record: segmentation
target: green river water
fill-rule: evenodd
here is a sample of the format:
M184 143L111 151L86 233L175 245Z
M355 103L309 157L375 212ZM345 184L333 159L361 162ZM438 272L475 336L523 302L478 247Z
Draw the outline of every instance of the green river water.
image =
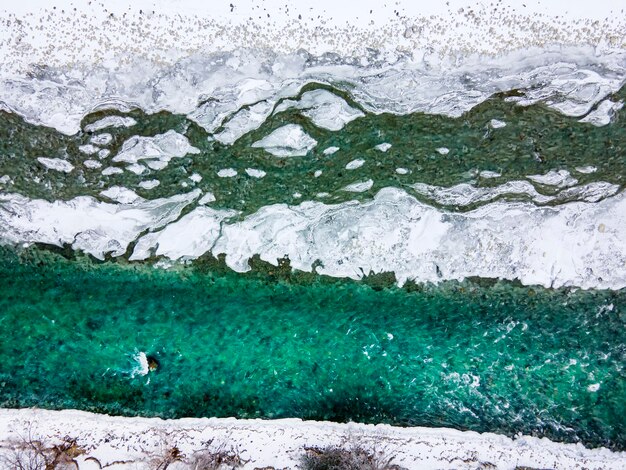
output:
M283 417L449 427L512 434L522 433L621 449L626 449L626 371L626 292L574 291L522 287L509 283L480 281L400 288L387 286L384 277L362 283L294 275L262 265L250 275L231 274L215 262L170 271L124 264L95 264L79 257L73 260L32 249L20 252L3 250L0 265L0 404L5 407L77 408L115 414L171 417L198 416L279 418ZM144 376L137 373L139 351L156 360L158 367Z
M67 249L35 246L28 248L5 247L0 250L0 407L74 408L114 414L169 417L208 416L250 418L298 417L306 419L452 427L457 429L543 436L562 441L626 450L626 291L530 288L509 282L482 280L396 287L392 275L376 275L359 282L293 272L285 265L276 268L256 260L251 274L236 274L210 256L169 270L155 268L152 262L130 263L124 258L99 262ZM185 135L201 154L172 159L167 167L147 177L125 172L104 178L100 169L87 168L78 147L89 142L88 131L69 137L0 110L0 175L11 176L1 191L50 200L67 200L79 195L95 195L113 185L125 185L147 199L170 196L198 187L217 196L213 207L238 209L245 216L270 203L299 203L327 191L327 202L370 199L381 187L398 186L413 194L410 185L417 182L446 186L467 182L486 188L530 175L593 165L597 171L575 174L580 184L603 180L623 188L626 171L626 122L623 109L609 126L594 127L539 105L520 108L498 95L456 119L417 113L405 116L367 114L336 133L317 128L293 110L270 117L264 124L229 147L207 139L207 132L181 115L130 112L137 126L110 130L112 156L131 135L153 135L173 129ZM249 145L286 122L300 124L319 144L306 158L277 159ZM64 158L77 167L70 175L48 170L36 161L40 156ZM340 187L369 177L375 181L372 189L358 195L339 191ZM147 355L156 370L140 374L139 354ZM230 166L240 172L236 178L217 178L216 171ZM136 186L148 177L159 179L161 185L149 191ZM245 176L245 167L268 172L261 181ZM345 171L346 163L362 157L367 163L352 172ZM86 116L84 125L113 113L106 111ZM507 126L497 130L488 127L489 119L505 120ZM394 144L385 154L372 148L383 141ZM342 148L330 158L321 152L330 145ZM556 189L537 184L539 193L553 195ZM499 172L496 178L480 178L479 171ZM445 157L434 151L443 145L451 150ZM194 172L204 177L198 183L187 179ZM611 98L626 99L625 88ZM397 174L397 167L407 168L407 174ZM526 196L503 196L524 201ZM124 166L108 161L103 166ZM445 209L469 210L472 206Z

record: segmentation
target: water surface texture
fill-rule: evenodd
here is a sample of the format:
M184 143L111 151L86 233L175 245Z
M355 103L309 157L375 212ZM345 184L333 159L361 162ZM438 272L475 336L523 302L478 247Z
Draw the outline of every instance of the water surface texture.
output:
M262 272L245 276L186 268L176 272L75 261L30 250L21 254L2 252L0 299L2 334L0 346L0 403L6 407L77 408L115 414L173 417L195 416L282 417L446 427L513 434L521 433L624 450L626 435L625 329L626 301L623 292L532 289L505 283L481 285L474 282L408 289L326 279L277 279L278 273ZM159 365L152 372L141 365L141 352Z
M79 7L0 11L0 288L0 407L76 408L123 415L309 419L444 427L515 435L522 433L626 451L626 109L626 17L606 1L593 9L536 4L522 10L507 0L495 5L461 8L459 2L432 2L432 12L402 2L350 12L321 0L311 7L214 2L211 11L156 0L149 8L90 3Z

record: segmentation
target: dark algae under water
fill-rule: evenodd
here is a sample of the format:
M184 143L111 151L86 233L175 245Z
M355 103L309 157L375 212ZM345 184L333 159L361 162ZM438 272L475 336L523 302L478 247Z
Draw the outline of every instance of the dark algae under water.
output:
M562 441L626 450L626 292L535 288L483 280L397 288L383 276L357 282L294 274L281 275L288 270L263 266L250 274L236 274L220 268L219 261L162 271L147 264L97 263L81 257L71 259L37 248L19 251L2 249L0 260L0 407L74 408L114 414L173 417L206 416L252 418L298 417L307 419L453 427L457 429L543 436ZM144 352L153 371L140 374L139 354Z

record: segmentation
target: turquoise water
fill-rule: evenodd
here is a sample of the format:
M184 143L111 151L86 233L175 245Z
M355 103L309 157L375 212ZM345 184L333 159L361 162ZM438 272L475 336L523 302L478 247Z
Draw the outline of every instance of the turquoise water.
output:
M289 273L287 267L275 269L260 262L251 274L233 274L215 260L167 271L144 265L93 262L72 254L71 258L33 248L23 251L2 249L0 262L0 407L76 408L115 414L172 417L192 416L281 417L447 427L512 434L521 433L626 450L626 291L558 290L523 287L510 283L483 281L394 288L385 276L354 282ZM143 351L158 368L141 376L136 355Z
M422 426L443 426L466 430L545 436L555 440L626 450L626 291L547 289L483 279L396 288L393 273L378 274L356 282L291 271L286 261L276 268L253 258L251 274L235 274L209 255L169 270L155 269L156 256L145 263L129 263L133 242L124 256L101 263L65 247L0 248L0 407L76 408L112 414L173 417L198 416L280 418L284 417ZM110 203L100 192L115 185L125 186L148 200L198 189L215 194L211 208L240 210L242 218L274 203L367 201L382 188L397 187L440 209L445 202L429 200L413 189L416 182L445 187L466 183L482 190L562 170L578 181L559 185L531 183L540 196L561 195L546 206L582 199L586 183L609 183L622 192L626 173L626 109L617 112L609 125L595 127L541 105L522 107L506 101L515 91L496 95L458 118L419 113L400 115L367 113L338 131L322 130L294 109L273 115L232 145L222 145L188 117L167 113L101 111L85 116L82 127L110 115L125 115L138 121L133 127L110 129L109 157L87 156L79 150L95 136L86 130L69 137L49 128L33 125L14 114L0 111L0 193L62 202L85 194ZM130 137L163 134L171 129L183 135L200 153L171 159L167 167L137 175L112 159ZM319 144L304 157L280 159L250 145L286 123L297 124ZM47 169L36 160L41 156L66 159L76 167L69 174ZM354 108L363 109L344 92L321 84L308 84L299 94L318 88L330 90ZM357 195L340 190L346 185L372 178L372 188ZM530 201L530 195L509 193L498 196L499 201ZM484 202L443 206L447 211L467 211ZM235 178L218 178L217 171L228 167L239 171ZM246 176L247 167L267 172L262 180ZM366 161L359 169L346 171L346 163L358 158ZM153 189L141 188L139 182L154 179L161 183ZM609 97L614 101L626 99L626 87ZM332 157L322 153L329 145L341 148ZM507 124L498 130L489 126L491 118ZM393 145L384 153L374 147L384 141ZM107 166L117 167L120 174L102 175ZM198 207L195 201L183 209L181 217ZM87 159L100 161L101 169L84 164ZM142 371L142 356L155 367ZM10 211L0 200L0 216Z

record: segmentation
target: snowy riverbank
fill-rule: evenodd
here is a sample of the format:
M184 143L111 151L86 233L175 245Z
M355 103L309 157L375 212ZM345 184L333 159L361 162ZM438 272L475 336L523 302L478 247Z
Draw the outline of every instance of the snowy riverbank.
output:
M385 460L393 458L392 463L409 469L440 469L487 468L512 469L519 467L562 469L618 469L626 467L626 453L618 453L603 449L587 449L581 445L555 443L548 440L524 436L513 439L490 433L481 434L442 428L400 428L384 425L341 424L290 419L275 420L193 419L168 420L141 418L113 417L72 410L52 411L33 409L1 409L0 414L0 458L14 456L17 448L29 437L51 447L64 441L76 440L75 459L80 470L105 468L116 469L154 469L175 447L182 453L181 460L173 462L168 469L192 468L189 462L204 452L233 451L244 463L244 468L297 468L306 448L336 446L349 449L357 446L384 455Z

